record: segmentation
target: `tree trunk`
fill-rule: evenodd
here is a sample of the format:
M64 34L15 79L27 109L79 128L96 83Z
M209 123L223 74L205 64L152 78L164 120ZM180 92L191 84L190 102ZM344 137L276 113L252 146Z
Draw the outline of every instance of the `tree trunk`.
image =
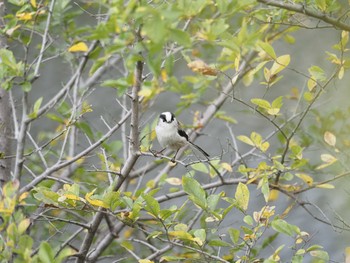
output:
M11 133L11 107L8 92L0 87L0 186L5 182L9 181L11 177L10 175L11 165L11 159L9 158L4 159L2 157L10 155L11 147L11 137L10 139ZM5 12L5 4L3 0L0 0L0 28L4 27L5 23L3 19ZM0 48L6 48L6 37L0 34Z

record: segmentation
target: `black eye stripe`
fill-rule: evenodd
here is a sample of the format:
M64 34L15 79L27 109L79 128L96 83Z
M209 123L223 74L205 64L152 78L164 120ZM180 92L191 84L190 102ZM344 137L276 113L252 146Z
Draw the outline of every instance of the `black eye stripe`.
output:
M160 114L159 118L164 122L171 123L175 120L175 115L173 113L169 112L162 112L164 113ZM170 116L170 120L168 119Z
M166 116L164 114L160 114L159 118L163 120L165 123L166 121Z

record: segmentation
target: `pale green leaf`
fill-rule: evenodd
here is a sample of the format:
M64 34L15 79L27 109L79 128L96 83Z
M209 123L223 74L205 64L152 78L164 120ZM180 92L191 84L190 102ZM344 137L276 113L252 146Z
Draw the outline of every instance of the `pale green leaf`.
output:
M259 47L263 49L271 58L276 59L276 54L273 47L267 42L259 42Z
M264 109L269 109L271 108L271 104L266 100L257 98L253 98L252 100L251 98L251 102L256 105Z
M244 210L247 210L249 202L250 194L249 190L247 186L248 185L242 184L244 183L239 183L236 190L235 194L235 198L240 208Z
M249 145L254 146L255 146L254 142L248 137L244 135L239 135L241 136L237 136L237 139Z
M323 260L325 262L329 262L329 256L327 252L322 250L313 250L315 251L311 251L310 254L312 256L319 259Z
M277 219L272 221L271 225L274 230L280 233L287 234L285 235L292 236L300 233L300 229L296 226L290 224L285 221L286 220L281 219Z
M190 166L195 170L203 173L208 173L208 169L206 165L204 163L198 162L200 163L196 163Z
M276 108L280 109L282 107L283 103L283 96L280 96L276 98L271 104L272 108Z

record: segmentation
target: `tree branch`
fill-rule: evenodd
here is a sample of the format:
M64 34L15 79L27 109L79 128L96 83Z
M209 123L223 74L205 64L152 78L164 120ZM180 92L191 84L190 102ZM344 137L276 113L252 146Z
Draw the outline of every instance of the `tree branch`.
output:
M139 96L138 96L143 80L142 76L143 70L143 61L138 60L136 64L134 75L134 84L131 90L131 125L129 151L129 156L121 172L121 176L116 176L111 188L111 190L116 191L120 188L134 166L139 156L138 152L139 150ZM82 263L87 260L85 260L88 252L95 236L98 228L102 220L104 214L101 212L105 209L101 209L95 216L92 220L91 227L85 237L82 244L79 252L80 256L77 258L76 263ZM142 42L141 29L140 27L136 35L136 42Z
M310 17L316 18L321 20L328 24L332 25L336 28L344 30L350 32L350 25L347 24L340 21L341 17L339 18L334 18L330 16L325 14L306 7L304 5L298 4L290 4L286 2L278 0L258 0L256 1L267 5L281 8L287 10L306 15Z

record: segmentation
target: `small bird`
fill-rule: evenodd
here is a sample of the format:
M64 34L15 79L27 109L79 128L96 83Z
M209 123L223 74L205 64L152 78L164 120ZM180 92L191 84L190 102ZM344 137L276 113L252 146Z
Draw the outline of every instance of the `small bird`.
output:
M160 144L164 149L162 151L167 147L175 151L175 155L171 161L174 161L179 150L181 148L189 144L193 146L197 149L207 158L209 157L209 154L205 152L202 148L195 144L190 141L189 140L188 136L184 130L182 130L174 114L170 112L162 112L159 117L159 121L155 129L158 140Z

